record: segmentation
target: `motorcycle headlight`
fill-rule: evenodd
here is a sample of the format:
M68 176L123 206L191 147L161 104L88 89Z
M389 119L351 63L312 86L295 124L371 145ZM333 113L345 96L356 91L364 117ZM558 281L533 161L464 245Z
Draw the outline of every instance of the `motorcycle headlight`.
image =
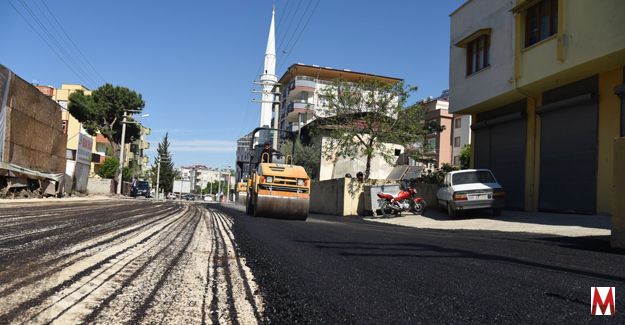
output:
M267 183L271 183L273 182L273 178L272 176L268 176L265 178L265 182Z
M305 185L305 181L302 179L298 179L297 181L297 185L299 186L303 186Z

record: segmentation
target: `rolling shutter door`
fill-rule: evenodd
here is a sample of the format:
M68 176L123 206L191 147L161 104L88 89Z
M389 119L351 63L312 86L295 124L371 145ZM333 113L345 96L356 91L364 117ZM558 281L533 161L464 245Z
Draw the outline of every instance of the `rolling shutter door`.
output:
M489 168L506 191L505 205L506 209L523 209L524 205L525 166L526 136L527 123L523 113L515 113L494 118L476 123L473 127L475 134L475 168Z
M588 94L577 96L546 105L536 110L541 117L540 169L539 210L582 213L596 213L597 156L597 104L593 94Z

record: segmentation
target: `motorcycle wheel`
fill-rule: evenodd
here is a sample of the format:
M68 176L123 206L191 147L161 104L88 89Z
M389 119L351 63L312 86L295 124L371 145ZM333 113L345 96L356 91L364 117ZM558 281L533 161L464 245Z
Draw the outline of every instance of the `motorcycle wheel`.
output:
M416 215L421 215L423 212L425 208L425 204L422 202L418 203L415 203L412 210L412 213Z
M385 200L386 201L381 202L380 207L381 212L383 217L386 218L390 217L393 209L390 207L390 203L389 202Z

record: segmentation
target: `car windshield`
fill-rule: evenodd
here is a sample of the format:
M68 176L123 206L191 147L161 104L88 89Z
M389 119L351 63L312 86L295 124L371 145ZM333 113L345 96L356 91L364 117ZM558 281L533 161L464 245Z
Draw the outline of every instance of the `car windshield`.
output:
M137 185L138 188L141 189L148 189L149 187L149 183L147 182L138 182Z
M491 172L489 171L472 171L468 172L465 172L453 174L452 179L452 185L458 185L476 183L494 183L496 182Z

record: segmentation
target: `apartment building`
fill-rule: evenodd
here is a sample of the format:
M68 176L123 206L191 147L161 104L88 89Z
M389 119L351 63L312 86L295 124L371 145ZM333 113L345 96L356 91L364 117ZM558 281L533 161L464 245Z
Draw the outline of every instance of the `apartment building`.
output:
M432 133L427 136L427 148L426 157L430 162L434 168L439 168L444 164L452 164L452 133L453 115L448 113L449 103L445 98L434 98L430 97L421 101L421 104L425 111L425 118L426 122L436 122L444 129L440 132Z
M290 66L278 81L282 85L281 90L281 101L279 117L279 127L282 129L297 131L299 127L303 126L318 118L328 117L327 110L327 104L321 95L327 87L332 87L333 81L340 78L348 82L357 82L363 80L377 80L389 83L396 83L402 81L402 79L352 71L345 69L335 69L331 67L323 67L316 65L306 65L298 63Z
M614 164L614 138L624 135L625 124L622 98L625 69L625 19L625 1L615 0L590 1L538 0L501 1L497 0L469 0L451 14L450 75L450 113L470 114L472 118L473 142L472 163L475 167L490 168L506 189L506 207L512 209L611 214Z

